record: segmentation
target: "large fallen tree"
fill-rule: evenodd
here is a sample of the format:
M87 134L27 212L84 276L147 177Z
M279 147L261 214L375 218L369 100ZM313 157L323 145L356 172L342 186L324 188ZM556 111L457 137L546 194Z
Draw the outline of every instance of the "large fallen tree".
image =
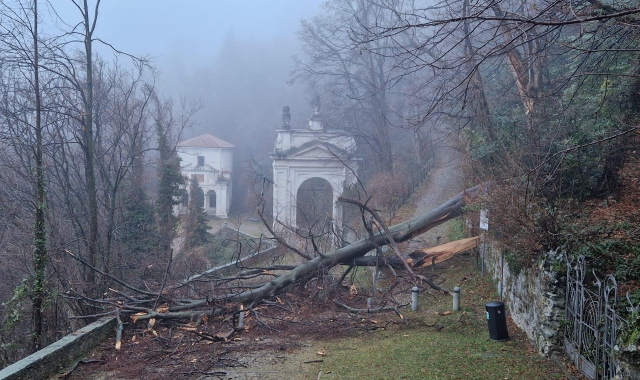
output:
M187 281L173 286L162 286L158 292L140 290L128 285L108 274L102 273L118 283L128 291L137 292L139 297L129 294L125 294L124 290L111 289L118 297L93 302L115 306L123 312L135 313L133 320L154 319L181 319L235 313L239 310L245 310L287 291L297 284L304 284L323 273L338 265L346 265L350 267L378 265L383 266L393 265L397 269L406 269L411 275L424 280L436 289L443 290L425 278L414 274L411 269L411 262L408 255L400 255L396 244L413 238L451 219L463 214L464 206L484 192L485 185L479 185L461 192L432 211L388 228L379 219L378 232L374 234L370 226L368 237L331 252L323 254L294 267L276 266L246 270L230 277L215 277L199 278L200 284L204 281L215 282L216 286L210 286L211 294L204 294L201 290L202 299L180 299L177 295L181 289L187 288L193 284ZM364 256L371 251L390 244L393 248L396 257ZM253 283L244 285L222 286L238 280L252 279ZM369 212L374 218L378 218L376 213L364 204L358 204L361 210ZM270 276L270 280L256 281L261 276ZM277 275L273 273L284 268L284 273ZM347 202L359 203L353 200L342 199Z

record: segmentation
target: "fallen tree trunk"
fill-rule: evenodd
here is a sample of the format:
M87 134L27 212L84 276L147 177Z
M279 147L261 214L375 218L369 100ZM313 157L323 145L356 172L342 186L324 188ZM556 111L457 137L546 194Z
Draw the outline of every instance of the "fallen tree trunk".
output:
M255 289L223 297L227 301L249 304L258 302L266 298L278 295L294 284L306 281L321 272L340 264L353 264L356 259L365 255L377 245L382 246L390 243L386 233L380 232L374 235L374 239L362 239L347 246L310 260L298 266L292 270ZM463 191L447 201L434 210L405 222L389 227L390 234L395 242L404 242L427 231L436 226L462 214L465 204L483 193L486 185L482 184Z

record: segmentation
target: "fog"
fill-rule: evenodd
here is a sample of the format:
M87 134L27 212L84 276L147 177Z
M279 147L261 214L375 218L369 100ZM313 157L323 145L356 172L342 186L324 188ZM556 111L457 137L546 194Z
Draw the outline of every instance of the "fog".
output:
M321 0L304 1L282 0L268 2L255 0L232 2L197 0L174 2L166 0L113 0L101 2L95 36L110 45L95 43L97 53L109 59L115 55L125 67L130 61L123 54L114 54L114 49L134 56L147 58L159 74L156 85L162 96L172 98L177 112L183 103L199 109L190 120L189 126L182 131L181 141L204 133L210 133L235 145L234 162L234 209L241 211L246 188L241 182L247 160L252 159L267 169L270 163L268 153L272 150L276 135L275 130L280 126L282 107L289 104L292 110L292 126L302 126L310 115L311 109L302 85L289 85L292 57L300 52L296 33L302 19L311 18L320 11ZM70 1L53 4L64 28L77 22L80 14Z
M269 1L247 0L232 2L193 0L177 2L166 0L111 0L101 1L95 35L119 51L138 57L147 57L160 75L157 86L162 94L177 100L183 98L190 102L199 102L203 108L194 117L193 127L185 132L184 138L207 132L231 139L233 134L228 129L234 126L232 121L247 124L243 116L250 116L251 122L270 124L279 122L281 106L292 103L294 121L305 122L294 103L301 101L299 89L286 85L291 67L291 57L297 54L299 46L296 35L301 20L312 17L320 11L321 0L302 1L288 0ZM78 22L79 12L70 1L57 1L52 4L60 18L70 26ZM98 53L109 58L113 53L112 48L96 43ZM91 10L96 1L90 1ZM237 145L239 141L230 141Z

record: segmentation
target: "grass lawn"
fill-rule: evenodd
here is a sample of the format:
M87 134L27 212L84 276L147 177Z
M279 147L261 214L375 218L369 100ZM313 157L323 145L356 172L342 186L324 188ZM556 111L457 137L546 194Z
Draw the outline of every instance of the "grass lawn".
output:
M456 258L441 264L439 269L441 276L448 278L444 285L450 288L462 284L462 310L449 315L435 315L451 309L452 296L433 293L439 300L425 294L421 295L421 309L416 312L404 309L405 322L394 323L372 332L362 332L353 337L323 342L323 356L317 355L321 362L309 363L304 378L315 379L319 374L321 379L556 379L565 378L564 373L553 361L538 354L529 343L525 335L508 318L509 342L490 341L485 313L485 303L496 300L495 288L487 276L481 278L473 256ZM388 319L380 314L380 321ZM368 318L377 318L369 314Z

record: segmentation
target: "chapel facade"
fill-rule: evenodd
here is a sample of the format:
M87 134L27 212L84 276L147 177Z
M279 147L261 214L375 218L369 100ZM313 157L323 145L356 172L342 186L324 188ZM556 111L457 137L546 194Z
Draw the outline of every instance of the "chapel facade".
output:
M220 218L228 218L231 201L233 153L234 145L208 133L177 143L177 153L181 160L181 173L189 179L196 179L204 195L204 204L201 205L208 215ZM180 203L174 210L178 214L185 211L188 204L188 184Z
M343 219L342 204L336 200L348 186L355 183L360 158L356 156L356 145L353 137L341 130L329 130L323 124L319 104L315 104L311 117L306 128L292 128L290 124L289 106L283 108L283 126L277 130L278 135L275 143L274 152L270 154L273 164L273 228L277 233L289 228L300 229L305 223L309 229L317 226L324 230L328 227L336 233L341 234Z

